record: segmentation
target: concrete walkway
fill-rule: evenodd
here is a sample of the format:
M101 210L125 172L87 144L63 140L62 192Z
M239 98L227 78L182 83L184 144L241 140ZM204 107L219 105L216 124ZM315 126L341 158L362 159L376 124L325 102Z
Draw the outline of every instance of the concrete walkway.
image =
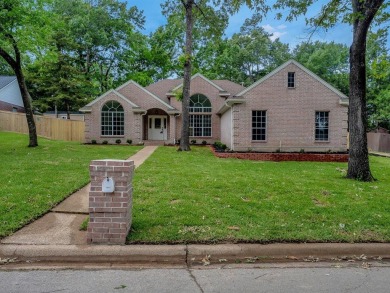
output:
M370 151L369 154L377 156L386 157L390 157L390 153L382 152L380 152Z
M86 231L79 231L80 226L88 214L88 199L90 184L89 184L71 195L47 214L8 237L7 237L0 242L3 244L31 245L81 245L86 244ZM157 148L157 146L146 146L128 159L133 160L136 168L140 166Z

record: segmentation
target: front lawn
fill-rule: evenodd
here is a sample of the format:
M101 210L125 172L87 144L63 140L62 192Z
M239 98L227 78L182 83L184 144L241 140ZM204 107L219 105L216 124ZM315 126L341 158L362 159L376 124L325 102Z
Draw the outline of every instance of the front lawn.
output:
M28 148L28 136L21 134L0 132L0 238L8 235L45 213L63 199L89 182L89 164L92 159L125 159L137 152L142 147L128 146L119 146L85 145L75 142L53 141L40 138L38 148Z
M390 241L390 158L370 157L373 174L379 181L367 183L344 179L347 163L279 162L281 163L215 158L207 147L192 147L192 152L178 152L172 147L160 147L135 173L134 186L133 219L132 230L128 237L128 243L145 243L244 242L335 242L362 242L371 241L386 242Z

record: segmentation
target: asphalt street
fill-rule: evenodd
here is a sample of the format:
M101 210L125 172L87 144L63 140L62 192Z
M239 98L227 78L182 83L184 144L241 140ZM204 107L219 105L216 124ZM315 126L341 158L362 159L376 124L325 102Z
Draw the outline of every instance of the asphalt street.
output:
M12 292L48 293L55 292L105 292L212 292L287 292L291 293L298 292L374 292L378 293L390 291L390 267L372 267L368 268L356 267L284 268L252 268L164 269L114 270L50 270L28 271L0 271L1 292L5 293Z

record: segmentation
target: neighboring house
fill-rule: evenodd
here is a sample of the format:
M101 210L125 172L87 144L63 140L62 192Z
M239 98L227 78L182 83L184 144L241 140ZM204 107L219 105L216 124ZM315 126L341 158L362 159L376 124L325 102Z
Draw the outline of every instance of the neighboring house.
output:
M0 76L0 110L3 111L20 112L24 113L25 112L23 103L22 98L18 84L16 76Z
M68 113L65 111L47 111L42 115L44 116L52 118L54 118L66 120L68 119ZM84 113L80 112L70 112L69 117L70 115L70 120L84 121Z
M290 60L247 88L227 80L210 80L200 74L196 74L191 78L190 107L190 140L196 140L198 144L204 141L210 143L221 141L234 151L330 151L345 151L347 147L347 112L348 98L340 92L297 62ZM182 89L182 80L163 80L144 88L133 81L128 82L114 90L110 90L81 109L85 113L86 129L86 142L106 140L113 144L118 137L124 143L129 138L135 143L161 140L167 143L176 143L181 136L181 102L174 96Z

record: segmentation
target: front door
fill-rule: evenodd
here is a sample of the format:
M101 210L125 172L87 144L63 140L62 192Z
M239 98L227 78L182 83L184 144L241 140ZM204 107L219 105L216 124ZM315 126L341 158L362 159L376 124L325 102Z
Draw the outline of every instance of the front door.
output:
M148 139L151 140L167 140L167 116L161 115L154 115L148 117Z

